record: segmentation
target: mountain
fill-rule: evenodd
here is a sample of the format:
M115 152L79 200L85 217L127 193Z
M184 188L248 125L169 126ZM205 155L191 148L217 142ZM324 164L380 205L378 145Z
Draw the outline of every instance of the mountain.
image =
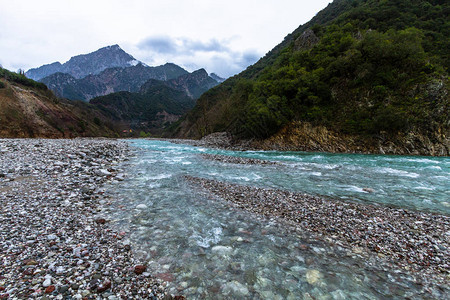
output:
M167 86L165 82L152 79L152 84L147 86L138 93L124 92L119 92L95 98L90 101L91 104L99 109L106 116L118 124L122 129L127 130L131 129L138 133L140 131L155 134L161 133L163 129L177 120L190 109L194 106L195 100L187 96L185 92L177 90Z
M224 82L226 79L221 77L214 73L211 73L209 76L215 80L220 83Z
M118 124L125 130L133 129L136 133L140 131L148 133L159 135L170 125L177 121L195 105L195 101L203 93L219 83L211 78L204 69L200 69L191 73L182 75L174 79L164 80L151 79L141 86L139 93L125 92L124 91L110 94L92 99L90 103L99 109L106 116Z
M70 60L63 64L57 62L42 66L38 68L31 69L26 72L26 76L34 80L39 80L56 73L64 73L69 74L75 78L78 79L91 75L96 75L106 69L115 67L124 68L137 65L140 62L124 51L117 45L111 45L113 46L108 46L91 53L72 57Z
M202 95L193 109L172 132L172 136L198 138L210 133L227 131L237 139L252 139L254 147L268 149L436 155L446 155L450 154L449 84L450 14L450 2L441 0L394 0L390 1L368 0L335 0L309 22L299 27L255 64Z
M179 91L183 92L192 99L197 99L205 92L218 84L218 82L209 76L207 72L203 69L199 69L191 73L185 74L173 79L167 80L163 82L159 80L149 80L141 87L140 91L144 93L149 89L156 85L157 86L163 84L169 87Z
M118 137L116 128L94 107L84 102L59 99L43 84L29 79L22 75L14 73L0 67L0 137L19 138L35 137L56 138L65 138L95 136Z
M89 75L83 78L78 79L71 75L66 73L56 73L39 80L49 87L59 97L66 98L72 100L82 100L87 101L95 97L106 95L115 92L122 91L137 92L144 83L150 79L169 80L184 74L189 74L186 70L174 64L170 63L161 66L151 67L139 63L135 66L108 68L96 75Z

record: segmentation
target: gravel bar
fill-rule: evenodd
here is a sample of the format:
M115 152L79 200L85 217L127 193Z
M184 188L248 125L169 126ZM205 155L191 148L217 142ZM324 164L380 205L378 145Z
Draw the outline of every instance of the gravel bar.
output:
M103 195L102 184L108 181L123 180L124 176L119 168L119 163L127 158L129 151L127 143L114 140L94 139L56 140L31 139L0 139L0 299L173 299L166 291L165 283L146 272L146 266L133 257L132 246L124 242L125 232L116 232L110 228L107 219L101 218L97 215L108 202Z
M279 163L267 160L257 159L238 157L225 155L209 154L204 153L199 155L204 159L226 163L236 164L253 165L276 165Z
M308 232L344 247L356 254L375 256L380 263L392 266L415 276L419 282L425 285L437 285L449 293L450 273L450 217L442 215L396 208L330 199L275 189L261 188L227 183L219 181L188 176L184 176L188 182L200 187L214 196L225 200L235 207L279 222L290 227L298 232Z

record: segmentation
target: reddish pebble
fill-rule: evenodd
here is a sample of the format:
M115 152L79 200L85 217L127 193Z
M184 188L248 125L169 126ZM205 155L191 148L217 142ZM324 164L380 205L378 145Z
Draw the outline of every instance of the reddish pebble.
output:
M0 291L6 290L5 289L5 287L1 286L0 287Z
M34 273L34 269L32 268L28 268L22 273L25 275L33 275Z
M98 294L99 293L103 293L104 292L108 289L111 288L111 282L108 280L104 281L97 289Z
M55 286L51 285L49 286L45 289L45 293L46 293L48 294L53 292L54 290L55 292Z
M100 219L96 219L95 222L98 224L105 224L106 222L106 220L102 218L98 218Z
M137 265L134 270L135 273L139 275L143 273L144 271L145 273L146 267L142 265Z

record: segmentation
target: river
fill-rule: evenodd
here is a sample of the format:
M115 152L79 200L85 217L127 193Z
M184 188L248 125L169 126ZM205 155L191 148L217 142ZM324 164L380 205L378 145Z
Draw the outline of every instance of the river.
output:
M135 155L122 166L127 174L125 181L110 184L105 188L115 200L107 212L117 228L128 233L128 242L133 244L137 256L148 262L149 271L169 282L169 289L174 294L181 294L193 299L364 299L426 297L431 292L434 297L441 297L445 291L424 291L422 286L415 284L410 274L381 268L375 258L367 260L357 255L350 255L346 249L305 233L291 232L271 220L258 217L231 207L224 202L194 188L184 179L185 175L260 187L269 187L346 200L386 205L449 215L450 161L448 157L425 157L262 151L244 151L238 152L204 148L155 140L131 140ZM275 165L253 165L225 163L206 159L200 155L205 153L235 156L273 161Z

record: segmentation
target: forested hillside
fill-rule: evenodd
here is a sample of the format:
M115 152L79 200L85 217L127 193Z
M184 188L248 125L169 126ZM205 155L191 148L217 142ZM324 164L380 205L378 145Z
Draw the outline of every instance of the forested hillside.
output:
M30 137L62 138L103 136L108 137L118 137L116 127L107 119L94 107L86 103L79 101L70 101L58 98L42 83L26 78L23 74L19 74L0 68L0 137L22 138Z
M264 140L295 150L334 150L326 145L334 140L316 136L324 141L314 142L319 146L302 149L300 142L305 140L304 128L322 128L328 135L349 141L338 147L337 151L355 151L357 144L363 150L399 153L434 154L449 155L449 108L448 81L450 38L450 10L448 1L398 0L338 0L331 4L308 23L301 26L257 63L243 72L204 94L199 100L195 108L180 124L174 135L188 137L200 137L212 132L228 131L238 138L257 138L264 147L271 147ZM294 135L303 136L297 140Z

